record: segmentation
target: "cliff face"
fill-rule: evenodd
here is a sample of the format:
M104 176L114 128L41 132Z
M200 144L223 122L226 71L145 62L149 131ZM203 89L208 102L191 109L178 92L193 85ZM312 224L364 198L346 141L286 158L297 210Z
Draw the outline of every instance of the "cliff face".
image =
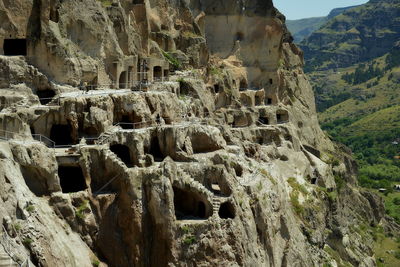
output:
M381 224L394 233L397 227L388 223L384 217L381 201L373 195L359 190L356 181L356 167L348 154L337 147L322 133L317 122L313 93L303 70L302 52L294 45L284 23L285 19L273 6L271 1L113 1L20 1L0 1L0 44L1 111L0 176L0 219L7 234L2 240L6 256L16 263L28 259L36 266L87 266L103 264L114 266L315 266L349 263L360 266L375 266L370 237L354 230L366 224L373 226ZM17 39L26 39L26 48L12 49L10 44L19 45ZM10 56L22 52L26 51L26 56Z

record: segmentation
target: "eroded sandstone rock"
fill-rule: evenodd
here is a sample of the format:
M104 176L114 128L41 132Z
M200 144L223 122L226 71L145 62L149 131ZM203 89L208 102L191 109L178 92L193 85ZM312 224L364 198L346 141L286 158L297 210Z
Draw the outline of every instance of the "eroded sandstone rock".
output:
M0 221L10 235L16 262L20 263L29 257L34 266L207 266L306 266L339 265L347 262L359 266L375 266L371 242L351 228L362 224L381 225L393 234L397 234L399 227L382 214L382 201L371 193L360 191L356 180L357 170L349 152L330 142L318 125L313 93L302 68L302 53L293 43L284 23L285 19L273 6L272 1L152 1L68 1L48 0L32 1L0 1L0 63ZM25 49L9 50L14 39L27 40ZM23 51L27 54L15 57L9 53ZM329 255L332 249L338 255Z

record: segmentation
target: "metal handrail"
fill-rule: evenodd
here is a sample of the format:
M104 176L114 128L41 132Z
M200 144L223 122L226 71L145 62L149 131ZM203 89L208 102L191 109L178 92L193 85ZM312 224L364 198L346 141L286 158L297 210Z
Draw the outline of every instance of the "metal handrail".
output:
M56 143L54 141L47 137L40 134L32 134L33 139L46 144L46 141L50 146L48 147L54 148L56 147Z
M282 124L289 123L289 120L284 120L286 121L278 121L277 124Z
M32 138L37 141L44 143L47 146L51 148L55 148L55 142L49 138L40 134L32 134ZM23 137L22 135L16 132L13 132L4 130L0 130L0 139L6 140L7 141L14 138L15 136L19 137ZM28 142L27 140L23 140L24 143ZM2 138L2 134L3 132L3 136Z
M120 177L120 174L115 175L110 181L107 182L107 183L94 193L92 194L94 195L98 195L99 193L100 192L110 184L117 178Z
M14 138L14 135L19 135L18 133L4 130L0 130L0 139L6 140L10 140L10 139ZM11 137L8 136L11 135Z
M266 124L261 121L262 120L257 120L257 124L258 123L262 125L267 126L270 124Z
M39 98L39 101L46 100L52 100L48 103L44 105L47 105L51 106L55 104L57 105L55 106L60 106L61 98L60 96L56 97L58 96L52 96L54 97L43 98ZM52 101L56 100L56 102L55 103Z
M81 90L85 92L85 89L88 88L88 91L97 91L94 89L115 89L117 92L107 93L103 93L91 94L91 96L104 95L108 95L118 93L127 93L125 92L118 92L118 90L126 90L130 89L132 91L144 91L142 92L148 91L142 87L147 87L153 83L157 83L169 81L169 78L162 78L161 80L157 79L153 81L133 81L128 83L104 84L90 85L82 86L78 86ZM39 101L48 100L53 100L46 104L48 106L60 106L62 98L68 98L60 95L56 96L47 98L39 98L38 97ZM10 107L14 104L16 104L19 102L15 102L7 104L0 104L0 109L4 109ZM126 88L117 88L121 85ZM139 86L139 90L135 89Z
M148 120L150 121L145 121L133 123L120 122L113 125L116 126L121 126L126 125L133 126L133 129L140 129L144 127L141 127L135 128L135 126L140 125L145 125L150 123L150 125L154 125L154 121L152 120ZM147 126L150 127L152 126Z
M254 87L248 87L246 88L239 88L239 91L245 91L249 90L256 91L262 90L264 88Z

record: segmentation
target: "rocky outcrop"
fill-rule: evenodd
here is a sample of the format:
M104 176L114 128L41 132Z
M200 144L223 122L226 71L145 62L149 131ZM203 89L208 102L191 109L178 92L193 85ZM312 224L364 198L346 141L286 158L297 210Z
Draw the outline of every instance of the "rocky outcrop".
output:
M0 58L7 66L1 68L1 90L5 105L0 114L0 183L0 219L15 250L30 259L33 266L214 266L317 266L347 263L360 266L374 266L375 262L370 244L350 227L361 224L376 225L384 224L395 232L397 228L382 216L380 198L359 190L355 178L355 168L349 155L334 146L319 128L312 90L304 73L302 53L293 43L284 23L285 19L273 6L271 1L100 1L52 1L42 0L23 6L24 1L14 1L0 16L10 28L0 26L6 33L21 32L16 38L28 38L27 57L9 56L7 46L0 49L6 55ZM10 258L19 264L25 259ZM13 100L25 99L21 106ZM17 13L13 7L18 5L22 8Z

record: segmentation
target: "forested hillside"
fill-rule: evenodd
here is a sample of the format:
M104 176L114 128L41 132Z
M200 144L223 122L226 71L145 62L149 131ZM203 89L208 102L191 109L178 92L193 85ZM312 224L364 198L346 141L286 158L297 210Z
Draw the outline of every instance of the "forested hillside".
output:
M382 1L371 1L364 5L348 10L332 19L302 42L306 60L306 68L314 88L319 116L323 129L327 131L333 140L343 143L353 151L359 165L359 182L362 186L373 189L385 189L387 212L400 223L400 193L396 193L392 187L396 184L400 184L400 1L386 0Z
M301 46L305 53L306 65L306 71L325 70L347 67L385 55L395 44L399 40L400 32L400 0L371 0L367 4L354 8L348 10L332 19L302 42Z

